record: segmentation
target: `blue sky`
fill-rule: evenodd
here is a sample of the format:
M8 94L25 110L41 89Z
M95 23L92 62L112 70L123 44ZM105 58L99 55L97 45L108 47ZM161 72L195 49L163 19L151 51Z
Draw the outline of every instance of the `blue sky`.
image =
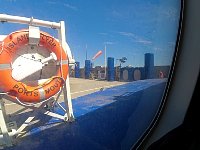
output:
M0 0L1 5L0 8L0 13L28 17L33 17L39 19L58 22L64 19L66 27L66 33L67 41L76 60L80 62L83 67L86 56L86 44L87 46L87 55L89 60L100 50L104 50L105 43L107 48L107 56L116 58L127 57L127 61L124 65L140 66L144 66L144 53L154 53L155 65L167 65L171 64L177 36L177 32L179 20L179 16L181 4L181 0L39 0ZM21 28L24 28L28 27L24 25L0 23L0 34L7 34ZM94 65L104 65L104 53L94 61ZM56 32L51 30L41 28L56 37Z

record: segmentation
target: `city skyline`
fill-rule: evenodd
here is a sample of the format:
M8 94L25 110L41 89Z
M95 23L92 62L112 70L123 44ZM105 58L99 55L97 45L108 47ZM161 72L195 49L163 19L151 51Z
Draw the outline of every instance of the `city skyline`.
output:
M75 1L57 1L53 0L47 1L48 0L41 1L38 6L38 1L34 1L18 0L1 0L1 8L0 13L19 16L32 17L38 19L58 22L64 19L66 28L66 38L75 60L80 62L81 67L84 66L84 62L86 58L86 50L88 59L92 60L92 58L98 51L102 50L102 55L95 59L94 64L96 66L104 66L104 48L106 44L107 57L114 57L115 61L123 57L127 57L127 62L123 65L130 65L134 67L140 67L144 66L144 53L153 53L155 58L155 65L170 65L173 57L177 36L178 26L179 24L180 0L170 0L166 1L158 0L147 0L141 1L137 0L113 1L88 1L90 0L83 1L79 0ZM16 30L28 27L23 25L4 23L0 25L0 34L8 34ZM50 33L51 35L56 36L56 32L49 29L42 28L40 29Z

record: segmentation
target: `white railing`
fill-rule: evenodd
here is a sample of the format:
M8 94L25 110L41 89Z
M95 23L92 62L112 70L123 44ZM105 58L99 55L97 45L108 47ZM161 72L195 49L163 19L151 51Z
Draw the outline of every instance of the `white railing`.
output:
M51 28L54 28L59 29L61 27L60 23L47 21L36 19L32 17L30 18L25 17L15 16L4 14L0 14L0 21L3 22L10 22L14 23L27 24L31 25L40 26Z

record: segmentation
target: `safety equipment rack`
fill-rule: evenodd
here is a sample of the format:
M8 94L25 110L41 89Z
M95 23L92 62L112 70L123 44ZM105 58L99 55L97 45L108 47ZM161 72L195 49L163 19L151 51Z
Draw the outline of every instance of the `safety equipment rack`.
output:
M56 97L44 102L37 105L31 105L31 106L18 103L19 105L23 105L25 108L33 110L31 114L26 120L20 127L17 127L17 125L15 121L8 121L8 116L5 109L4 100L5 99L9 100L11 98L5 94L7 93L0 93L0 143L0 147L5 147L12 146L16 139L24 134L24 130L31 122L39 111L45 114L62 120L66 122L69 122L74 121L74 118L71 98L70 87L69 78L69 74L68 74L64 85L60 92L56 95ZM71 67L75 64L75 60L72 57L71 51L67 43L66 44L65 27L65 22L63 21L58 22L60 23L35 19L34 17L29 18L17 16L8 15L4 14L0 14L0 22L4 23L8 22L12 23L27 24L29 27L29 31L33 33L32 29L34 30L40 27L44 27L48 28L57 29L58 33L58 40L65 52L68 56L68 63L69 67ZM64 115L61 115L51 111L51 109L47 109L44 107L53 107L56 105L59 107L64 111ZM63 92L65 108L58 103L58 100L60 96L61 92ZM34 34L28 39L34 41L37 37L36 38Z

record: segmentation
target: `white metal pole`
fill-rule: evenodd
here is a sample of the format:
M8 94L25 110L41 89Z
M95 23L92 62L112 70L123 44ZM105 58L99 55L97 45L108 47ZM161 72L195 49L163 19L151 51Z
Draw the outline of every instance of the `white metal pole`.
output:
M87 59L87 43L86 45L86 61Z
M105 78L106 80L107 72L106 71L107 61L106 56L107 58L106 53L106 44L104 49L105 53Z
M71 97L71 93L69 79L69 73L67 76L66 83L63 90L64 97L64 101L67 108L67 112L66 113L68 114L64 115L68 118L68 121L73 121L74 119L72 104ZM61 27L60 28L58 31L59 31L59 40L61 44L62 48L63 47L66 41L65 30L65 25L64 21L61 21L60 24ZM66 54L68 53L65 50Z
M55 28L59 29L60 27L60 23L53 22L40 20L38 19L34 19L33 17L31 18L16 16L9 15L5 14L0 14L0 22L10 22L14 23L27 24L31 25L40 26L52 28Z
M2 143L2 142L7 146L12 146L12 140L10 136L9 135L8 129L6 123L6 121L4 117L5 113L4 103L0 94L0 127L1 131L0 138L0 143Z

